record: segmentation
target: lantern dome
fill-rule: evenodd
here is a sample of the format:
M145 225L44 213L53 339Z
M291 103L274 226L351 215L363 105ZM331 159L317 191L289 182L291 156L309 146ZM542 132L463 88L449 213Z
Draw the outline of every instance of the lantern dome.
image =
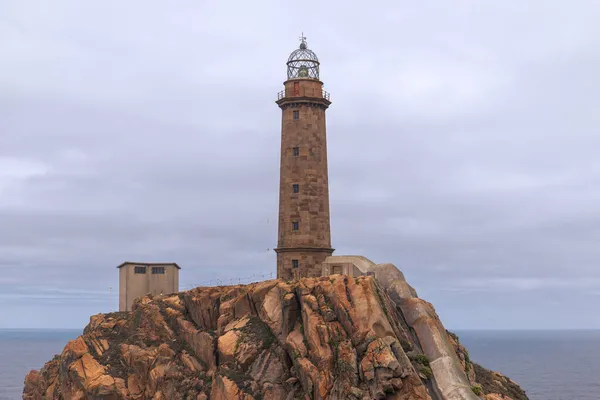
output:
M315 53L307 47L306 38L302 35L299 48L293 51L290 55L287 62L287 76L288 80L302 78L319 80L319 66L320 64Z

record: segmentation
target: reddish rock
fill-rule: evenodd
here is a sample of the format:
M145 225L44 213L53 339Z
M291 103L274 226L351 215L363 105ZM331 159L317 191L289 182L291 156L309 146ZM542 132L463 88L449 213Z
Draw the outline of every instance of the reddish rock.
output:
M93 315L82 336L68 343L60 355L49 362L39 371L30 371L25 380L23 398L28 400L49 399L83 399L254 400L305 400L438 399L437 383L415 359L422 359L420 340L429 338L427 329L441 329L441 323L422 302L404 303L405 316L372 277L352 278L336 275L330 277L305 279L289 283L275 280L244 286L196 288L190 291L159 298L144 297L135 302L133 312ZM461 361L463 367L470 365L454 346L442 347L439 354ZM426 312L435 323L419 325L414 319ZM418 327L418 341L408 332L405 320ZM503 387L512 385L509 381L489 377ZM404 348L411 350L409 359Z

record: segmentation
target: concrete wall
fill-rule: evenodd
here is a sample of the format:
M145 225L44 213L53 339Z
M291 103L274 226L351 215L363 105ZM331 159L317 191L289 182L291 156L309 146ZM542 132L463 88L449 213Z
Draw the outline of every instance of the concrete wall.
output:
M125 311L127 308L127 289L126 291L127 274L128 270L125 268L119 268L119 311Z
M355 277L365 275L376 265L364 256L330 256L325 259L321 266L321 275L324 276L335 274L341 274Z
M135 299L148 294L156 295L172 293L179 291L179 270L174 264L157 264L129 263L119 267L119 311L130 311ZM146 266L146 274L135 274L135 266ZM165 274L152 274L152 267L164 267Z

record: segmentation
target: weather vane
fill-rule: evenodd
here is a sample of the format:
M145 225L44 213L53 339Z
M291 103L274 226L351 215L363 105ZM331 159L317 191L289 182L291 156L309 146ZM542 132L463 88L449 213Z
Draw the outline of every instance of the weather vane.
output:
M300 47L302 48L306 48L306 38L303 33L303 31L300 38L299 38L301 42L301 43Z

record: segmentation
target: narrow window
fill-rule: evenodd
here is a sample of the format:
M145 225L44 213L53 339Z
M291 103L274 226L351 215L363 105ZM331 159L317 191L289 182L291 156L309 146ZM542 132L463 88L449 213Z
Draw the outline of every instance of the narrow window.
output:
M165 268L163 267L152 267L152 274L165 274Z
M294 231L298 231L299 229L299 222L297 221L293 221L292 224L292 230Z
M146 272L146 267L144 266L135 266L134 269L134 273L137 274L145 274Z
M299 147L294 147L293 150L293 155L295 156L299 156Z
M293 113L293 119L295 120L299 120L299 112L298 110L294 110Z
M295 259L293 259L292 262L292 267L295 268L299 268L299 260Z
M293 193L299 193L299 184L293 184Z

